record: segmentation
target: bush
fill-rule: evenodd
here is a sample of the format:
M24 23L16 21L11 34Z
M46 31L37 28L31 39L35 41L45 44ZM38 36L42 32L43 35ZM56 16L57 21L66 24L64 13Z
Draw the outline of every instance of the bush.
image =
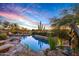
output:
M32 32L32 35L37 35L48 36L48 33L46 32Z
M52 50L56 49L56 41L52 38L51 34L48 38L49 46L50 44L50 49Z
M1 35L0 33L0 40L5 40L7 38L7 34L6 33L2 33Z
M62 48L63 50L63 44L62 39L58 37L57 42L61 49Z

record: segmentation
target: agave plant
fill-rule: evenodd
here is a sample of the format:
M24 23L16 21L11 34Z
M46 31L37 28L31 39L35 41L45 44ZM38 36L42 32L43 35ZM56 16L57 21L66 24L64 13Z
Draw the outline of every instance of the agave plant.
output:
M56 40L55 42L54 37L53 39L51 35L49 35L48 40L50 47L51 51L52 50L56 49Z

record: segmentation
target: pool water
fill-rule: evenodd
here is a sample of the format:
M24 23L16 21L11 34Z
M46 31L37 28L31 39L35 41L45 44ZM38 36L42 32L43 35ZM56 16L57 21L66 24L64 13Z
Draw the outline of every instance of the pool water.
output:
M21 40L21 44L22 44L29 47L31 50L37 52L42 51L48 48L49 48L49 47L48 43L43 42L45 41L42 42L41 40L37 39L33 38L35 37L29 36L24 36L26 37L22 37Z

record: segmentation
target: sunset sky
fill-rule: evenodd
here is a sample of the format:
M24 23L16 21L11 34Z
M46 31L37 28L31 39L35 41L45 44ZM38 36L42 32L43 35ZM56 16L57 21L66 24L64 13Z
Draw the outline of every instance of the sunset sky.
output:
M11 22L19 24L19 25L29 29L37 29L37 25L38 25L40 21L42 22L46 29L49 29L50 26L49 19L53 17L60 17L61 10L64 9L70 8L73 4L69 4L71 3L67 4L69 3L63 4L59 4L55 3L54 5L54 3L48 4L50 3L39 4L41 3L37 4L35 4L31 3L33 4L27 3L15 3L17 4L13 3L6 4L4 3L0 3L0 20L6 19L7 20Z

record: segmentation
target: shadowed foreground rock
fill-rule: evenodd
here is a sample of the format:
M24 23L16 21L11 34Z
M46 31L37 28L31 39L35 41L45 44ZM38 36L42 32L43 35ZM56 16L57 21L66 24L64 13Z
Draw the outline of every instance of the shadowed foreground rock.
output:
M64 47L62 50L60 47L56 47L58 48L54 50L46 49L44 52L44 54L47 56L72 56L72 52L73 52L71 48L69 47Z
M20 43L12 53L13 56L40 56L42 54L36 53L32 51L28 48L26 48L22 45Z
M45 55L48 56L65 56L62 52L62 50L54 50L46 49L44 52Z
M41 56L45 54L42 53L37 53L32 51L28 48L25 48L23 45L19 44L17 45L11 49L6 53L0 53L0 56Z

